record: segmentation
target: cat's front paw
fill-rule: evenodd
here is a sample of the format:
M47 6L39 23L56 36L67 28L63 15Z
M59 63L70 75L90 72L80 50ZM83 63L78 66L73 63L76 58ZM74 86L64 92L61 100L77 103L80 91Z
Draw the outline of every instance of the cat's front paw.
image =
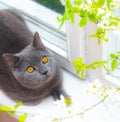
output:
M71 96L67 95L68 96L64 97L64 103L68 106L69 106L73 103L72 102Z
M55 92L54 93L53 91L52 96L54 100L54 101L59 100L60 100L60 94L59 94Z

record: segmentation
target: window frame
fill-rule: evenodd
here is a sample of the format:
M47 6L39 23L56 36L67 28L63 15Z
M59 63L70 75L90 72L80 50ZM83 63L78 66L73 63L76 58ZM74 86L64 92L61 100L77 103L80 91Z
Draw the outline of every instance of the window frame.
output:
M118 40L118 38L116 34L115 35L113 34L117 32L111 32L108 34L108 38L110 38L109 42L106 44L101 45L103 46L103 48L104 52L102 53L103 57L103 59L108 59L110 54L112 53L116 53L116 52L118 49L118 45L120 45L120 40ZM108 83L109 83L117 87L120 87L120 68L118 69L117 67L115 70L110 72L109 74L105 73L105 71L102 71L102 72L104 75L104 79L108 81ZM108 68L110 68L110 64L108 64ZM113 41L111 38L115 37ZM114 44L113 42L114 40Z
M98 43L97 39L93 38L89 38L89 35L95 33L97 27L98 27L97 25L92 23L87 23L89 24L85 27L86 29L86 57L87 64L89 64L96 60L107 60L109 57L110 53L116 53L115 48L112 51L111 46L111 45L115 47L119 43L120 45L120 42L115 41L114 45L109 39L109 42L103 42L103 40L99 46ZM95 70L91 71L93 70L88 70L87 73L87 78L91 81L95 80L99 80L104 84L115 85L113 86L119 87L120 85L120 77L118 75L120 71L119 69L116 69L115 71L108 73L102 68L100 68ZM111 65L107 64L107 67L110 68L110 66ZM108 34L109 35L112 35L109 33L107 34L108 38L109 38Z
M118 30L114 30L110 32L109 32L107 36L108 36L109 40L109 41L108 43L103 45L103 47L104 51L102 55L103 55L104 59L109 59L110 54L113 53L117 53L115 52L120 51L120 47L119 49L120 45L120 37L119 39L120 35ZM109 74L103 73L104 75L104 79L108 81L108 83L109 83L115 86L120 87L120 62L119 62L118 66L119 64L118 68L116 68L113 72L112 70ZM119 12L120 14L120 9L117 8L115 12L114 11L114 15L117 17L120 17L120 16ZM110 68L110 64L108 64L108 68Z

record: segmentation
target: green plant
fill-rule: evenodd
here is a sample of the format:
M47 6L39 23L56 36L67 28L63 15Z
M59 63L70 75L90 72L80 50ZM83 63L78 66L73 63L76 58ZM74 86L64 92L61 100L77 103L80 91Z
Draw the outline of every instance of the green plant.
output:
M120 28L120 18L116 16L115 12L120 6L120 2L117 0L75 0L71 2L71 0L66 0L65 2L66 10L61 18L57 17L57 19L60 23L60 27L58 28L61 28L64 23L64 22L69 20L74 24L75 15L77 15L81 18L79 20L78 26L83 28L83 27L87 25L88 22L94 23L98 25L98 28L97 28L95 33L88 36L92 38L97 38L98 42L98 46L101 42L101 41L108 42L109 39L108 38L106 34L110 31L118 30L119 32ZM101 61L95 61L90 64L85 64L81 56L80 58L79 58L74 61L73 64L76 70L76 73L81 75L82 79L84 79L85 71L86 70L90 69L94 70L94 69L102 67L103 67L108 73L110 69L108 69L106 65L109 63L111 64L111 69L114 70L115 70L118 64L118 62L120 59L120 52L116 52L115 54L110 54L109 59Z
M22 102L19 102L13 106L13 108L9 106L5 105L0 106L0 112L7 112L12 116L14 116L17 111L17 110L21 105L22 107ZM21 113L20 117L19 115L18 118L19 122L25 122L26 119L28 115L27 113Z
M99 60L95 61L90 64L85 64L83 61L82 57L78 58L72 63L74 66L76 70L76 74L80 74L82 79L86 78L85 77L85 71L90 69L93 70L97 69L98 68L102 68L100 67L104 68L107 73L109 72L109 70L106 65L109 63L111 67L111 69L112 71L116 69L118 65L118 61L120 60L120 52L116 52L115 54L110 54L109 59L108 60L104 60L100 61Z

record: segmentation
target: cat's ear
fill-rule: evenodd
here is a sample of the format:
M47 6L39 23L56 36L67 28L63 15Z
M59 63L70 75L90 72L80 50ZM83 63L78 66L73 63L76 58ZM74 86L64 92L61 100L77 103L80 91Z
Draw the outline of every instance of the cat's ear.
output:
M33 40L33 46L38 49L45 49L45 47L41 40L38 32L35 32Z
M15 68L20 59L19 57L9 53L5 53L4 55L3 53L3 58L6 63L9 67L10 68Z

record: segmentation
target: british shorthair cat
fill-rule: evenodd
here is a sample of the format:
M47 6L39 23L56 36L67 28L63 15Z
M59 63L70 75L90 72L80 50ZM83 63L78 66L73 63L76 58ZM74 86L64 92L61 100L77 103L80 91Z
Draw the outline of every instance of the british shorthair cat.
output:
M20 14L20 13L14 10L0 10L0 89L1 89L11 98L16 101L21 101L25 104L38 104L42 100L47 97L47 96L52 95L54 99L60 99L60 97L61 93L64 97L68 96L64 90L63 89L62 82L63 80L61 70L54 57L52 53L45 47L40 38L38 32L37 32L33 35L31 31L29 29L23 18Z

